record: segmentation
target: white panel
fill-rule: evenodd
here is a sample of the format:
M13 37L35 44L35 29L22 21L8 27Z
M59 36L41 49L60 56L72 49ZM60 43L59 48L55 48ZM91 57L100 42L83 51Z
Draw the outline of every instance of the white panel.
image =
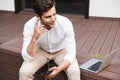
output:
M109 17L120 18L120 0L90 0L90 7L89 11L90 9L89 14L91 16L104 17Z
M14 0L0 0L0 10L9 11L15 11L15 9Z

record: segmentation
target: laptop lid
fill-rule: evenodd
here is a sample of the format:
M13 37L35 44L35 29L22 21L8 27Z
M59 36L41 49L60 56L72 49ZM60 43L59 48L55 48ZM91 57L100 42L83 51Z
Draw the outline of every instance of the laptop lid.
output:
M98 71L98 72L106 67L110 65L114 57L119 49L118 48L114 50L108 54L102 59L102 63Z

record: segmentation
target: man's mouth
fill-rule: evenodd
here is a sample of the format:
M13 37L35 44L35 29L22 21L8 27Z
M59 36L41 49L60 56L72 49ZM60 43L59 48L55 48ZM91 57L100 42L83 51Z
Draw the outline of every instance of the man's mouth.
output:
M54 25L56 23L53 22L51 23L50 24L50 25Z

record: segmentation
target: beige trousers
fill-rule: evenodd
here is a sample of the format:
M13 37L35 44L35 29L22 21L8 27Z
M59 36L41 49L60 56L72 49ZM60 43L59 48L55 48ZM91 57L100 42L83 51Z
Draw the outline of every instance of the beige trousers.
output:
M57 65L58 65L62 62L65 55L66 55L65 50L62 50L55 53L48 53L45 51L41 49L37 50L37 51L36 55L35 55L33 60L29 62L26 62L24 61L19 71L19 80L33 80L34 77L33 76L37 70L38 70L47 63L48 59L50 60L54 60ZM68 80L80 80L80 72L77 60L76 58L71 65L65 70L66 74L67 74Z

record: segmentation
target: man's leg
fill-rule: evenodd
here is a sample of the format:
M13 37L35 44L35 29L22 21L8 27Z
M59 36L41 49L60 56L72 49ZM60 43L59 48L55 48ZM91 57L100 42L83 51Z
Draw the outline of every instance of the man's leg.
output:
M77 60L76 58L73 62L65 71L67 73L68 79L69 80L81 80L80 77L80 71Z
M40 54L40 53L45 54L43 53L47 53L42 50L39 51L41 52L39 53L35 53L37 54L35 55L33 60L29 62L26 62L24 61L19 71L19 80L33 80L34 77L33 76L38 69L40 69L44 64L45 66L46 61L47 63L47 58L44 56Z
M68 77L68 80L81 80L80 77L80 71L79 66L76 58L73 62L65 71ZM55 63L59 65L63 60L65 55L65 51L64 51L61 53L62 52L58 53L58 54L55 59Z

